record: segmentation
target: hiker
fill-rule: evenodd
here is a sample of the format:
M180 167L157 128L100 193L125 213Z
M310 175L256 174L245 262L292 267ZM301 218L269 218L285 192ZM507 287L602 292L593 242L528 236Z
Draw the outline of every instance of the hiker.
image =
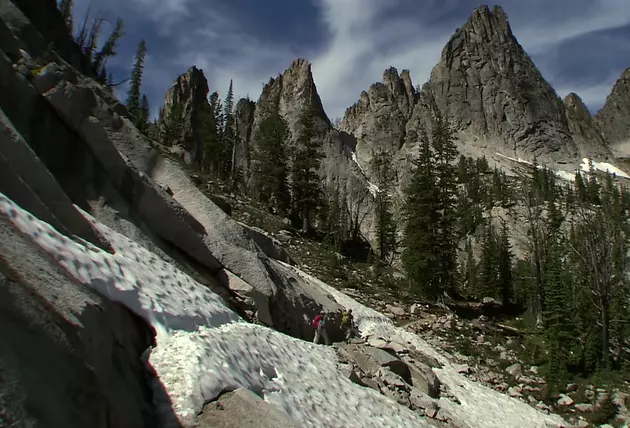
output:
M314 338L313 343L318 344L321 336L322 338L323 336L326 346L330 345L329 344L329 338L326 329L326 320L325 313L323 310L317 315L316 315L313 321L313 325L315 328L315 334Z
M354 318L352 313L352 309L348 309L342 313L341 325L340 326L344 332L345 336L345 342L348 343L352 337L355 332Z

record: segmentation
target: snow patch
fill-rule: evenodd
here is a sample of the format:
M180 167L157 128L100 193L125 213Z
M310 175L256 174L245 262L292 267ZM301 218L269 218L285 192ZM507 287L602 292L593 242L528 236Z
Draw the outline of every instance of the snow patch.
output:
M319 285L342 305L353 310L354 317L362 336L374 336L412 347L436 359L444 366L440 369L433 369L442 383L446 385L461 404L456 403L448 399L439 399L439 405L455 422L456 426L468 428L520 428L524 426L522 421L527 421L527 427L536 428L546 428L550 426L563 426L567 423L558 415L547 415L524 403L473 381L460 374L447 358L439 353L425 341L416 335L394 325L390 319L378 312L365 306L316 278L294 267L289 266L304 278Z
M373 196L376 197L377 193L380 192L379 187L374 184L367 179L367 175L365 171L358 161L358 159L356 155L356 152L352 152L352 156L351 154L352 159L359 169L366 180L367 181L368 189Z
M267 401L275 404L304 427L428 427L433 426L417 414L373 390L355 385L339 371L334 349L290 337L265 327L247 323L227 307L219 296L141 246L96 221L88 213L82 212L111 243L116 253L112 255L93 246L84 246L62 235L49 225L37 219L0 193L0 213L10 220L21 232L27 235L80 283L115 301L120 302L154 326L158 332L155 348L146 351L145 358L156 374L155 387L166 389L169 403L155 402L166 421L172 407L181 421L192 422L207 401L214 399L222 390L243 387L256 392Z
M593 166L596 171L600 171L609 173L614 174L618 177L627 178L625 179L630 179L630 175L629 175L620 169L609 163L605 162L601 162L593 161ZM590 172L589 162L589 158L583 158L580 167L582 171L589 173Z

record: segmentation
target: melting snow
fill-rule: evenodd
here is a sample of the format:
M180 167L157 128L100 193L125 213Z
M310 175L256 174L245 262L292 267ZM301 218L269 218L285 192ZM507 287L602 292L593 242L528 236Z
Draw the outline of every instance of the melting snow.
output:
M83 245L62 235L49 225L37 219L0 193L0 212L22 232L28 235L61 266L79 282L124 305L153 325L157 332L157 345L145 354L167 393L177 416L188 423L200 412L204 403L214 398L225 388L245 387L257 393L306 427L430 427L433 423L371 389L358 386L342 375L336 366L337 359L333 349L293 338L265 327L247 323L227 307L219 296L143 247L94 220L89 214L83 213L110 242L117 252L113 255L88 244ZM471 428L522 427L525 420L529 428L546 427L545 422L562 423L559 417L545 415L522 403L466 379L429 345L415 335L394 326L390 320L297 268L290 267L305 278L318 284L341 304L354 309L357 322L363 334L373 334L416 347L441 361L445 367L434 371L459 399L461 406L443 399L439 404L457 419L458 426Z
M359 169L366 180L367 181L368 189L373 196L376 196L379 191L380 191L378 187L367 179L367 175L365 171L358 161L358 159L356 155L356 152L352 152L352 156L351 154L352 159Z
M611 164L605 162L601 162L593 161L594 169L612 174L614 173L617 177L621 177L625 178L630 179L630 176L620 169ZM588 162L588 158L583 158L580 166L582 171L590 172L589 164Z
M630 179L630 176L620 169L609 163L605 162L601 162L593 161L594 169L604 172L613 173L618 177L626 178ZM575 181L575 172L570 172L563 170L553 170L554 173L560 178L564 180L571 181ZM521 158L516 159L502 154L496 151L496 154L504 158L523 164L532 165L532 163ZM583 158L580 167L581 170L585 172L590 172L588 162L588 158ZM538 166L539 169L544 168L543 164Z

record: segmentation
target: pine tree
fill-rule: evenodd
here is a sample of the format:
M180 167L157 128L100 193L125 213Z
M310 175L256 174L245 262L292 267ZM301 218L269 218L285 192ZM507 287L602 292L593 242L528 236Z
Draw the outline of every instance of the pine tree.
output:
M93 67L96 74L103 72L108 58L115 56L117 54L116 49L118 41L123 36L123 26L124 24L122 19L118 18L115 25L114 29L100 50L94 57Z
M289 134L288 126L283 118L276 112L271 112L262 120L258 129L256 139L257 143L252 160L254 185L259 201L267 203L270 208L276 209L283 214L288 213L290 205L290 195L288 181L288 163L286 145Z
M165 117L163 108L160 111L160 121L163 125L161 135L162 144L168 147L172 145L180 139L183 131L183 106L175 101L174 103L170 105L168 112Z
M142 83L142 78L145 58L147 50L145 39L144 39L139 42L136 54L133 68L131 74L128 93L127 96L126 104L131 120L136 124L141 115L141 104L140 91Z
M477 280L478 275L477 266L473 251L471 238L467 238L465 247L466 257L466 261L463 266L463 270L460 276L462 279L462 284L464 291L464 295L467 297L475 297L475 291L478 285Z
M494 228L489 219L485 227L481 250L481 257L478 265L479 273L478 285L475 296L479 299L486 297L496 298L499 297L498 275L498 255L496 238Z
M511 251L511 246L509 240L509 235L507 225L503 222L497 245L498 256L497 265L497 283L499 292L503 305L506 306L511 303L513 296L513 285L512 262L513 254Z
M223 105L223 122L222 143L221 176L225 179L231 178L233 173L235 147L236 143L236 130L234 114L233 85L233 81L231 80Z
M436 233L436 225L439 220L439 193L437 185L437 174L430 142L425 132L421 131L419 157L414 163L413 174L409 186L406 190L406 199L404 208L405 224L403 244L402 261L409 283L410 291L434 300L440 298L444 293L443 285L439 280L437 270L439 255L436 251L438 244L439 237Z
M441 215L436 225L439 232L438 251L440 256L439 261L438 280L443 291L454 291L456 284L458 236L457 231L457 225L458 221L456 209L457 185L456 179L457 175L457 170L454 162L459 154L455 144L453 134L447 120L437 113L433 128L431 141L435 156L435 165L438 191L438 209Z
M586 186L582 174L577 170L575 177L574 188L575 186L575 194L578 202L583 203L587 201L587 195Z
M198 133L203 149L202 170L211 174L218 176L220 168L220 163L222 148L220 137L220 131L216 122L216 116L212 102L208 102L199 112L198 118L199 122Z
M398 232L395 219L392 210L393 203L390 193L394 179L391 158L389 154L383 151L375 155L373 163L373 167L376 171L376 175L379 189L375 196L377 239L378 254L380 263L387 265L391 264L396 254L398 239Z
M137 119L135 123L136 127L145 134L149 126L150 111L149 102L147 96L143 94L141 99L140 106Z
M58 6L70 34L72 34L74 30L73 17L73 0L60 0Z
M320 163L323 156L320 145L315 138L315 114L312 109L308 109L301 116L299 122L301 129L296 142L296 147L293 154L291 174L292 192L292 209L294 216L301 221L303 232L307 232L311 226L311 222L321 204L321 190L319 174Z

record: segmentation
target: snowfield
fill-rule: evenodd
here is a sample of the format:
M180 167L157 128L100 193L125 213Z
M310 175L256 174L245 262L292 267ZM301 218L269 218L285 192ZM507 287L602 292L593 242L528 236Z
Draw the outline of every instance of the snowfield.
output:
M246 387L277 406L303 427L430 427L436 424L370 389L358 386L345 377L337 367L334 349L293 338L265 327L247 323L228 307L219 296L146 249L96 221L88 213L82 212L110 242L117 252L113 255L86 243L81 244L62 235L49 225L37 219L0 193L0 213L6 217L23 233L28 236L80 283L124 305L150 323L157 330L156 346L144 353L148 363L158 375L155 382L163 385L181 422L191 423L206 402L212 400L223 390ZM529 406L469 380L455 370L446 359L417 336L395 327L389 319L298 269L291 267L302 276L320 286L341 304L353 309L359 327L363 335L375 335L414 347L438 359L445 367L434 371L459 399L461 406L443 398L439 403L461 428L510 428L559 426L563 421L558 416L542 414ZM164 409L164 420L171 409Z
M609 163L593 161L593 166L595 171L601 171L616 175L616 177L630 179L630 175L629 175L617 167ZM570 181L574 181L577 171L573 172L562 170L553 170L556 176L564 180ZM521 164L534 165L530 162L521 158L516 158L510 157L498 152L494 153L499 156ZM589 174L590 170L588 162L588 158L583 158L579 168L580 170ZM544 165L538 165L539 170L540 169L544 168Z

